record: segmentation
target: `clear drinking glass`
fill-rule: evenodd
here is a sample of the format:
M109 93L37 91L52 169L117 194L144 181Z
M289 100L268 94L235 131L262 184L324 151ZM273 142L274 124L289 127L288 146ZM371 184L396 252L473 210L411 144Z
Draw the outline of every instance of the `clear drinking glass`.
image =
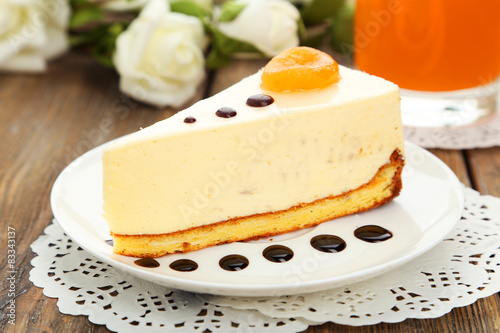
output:
M356 66L361 70L382 77L399 85L401 89L402 117L405 125L431 127L468 125L475 122L479 119L492 114L496 111L499 88L498 81L500 74L500 0L357 0L356 5L354 36L354 56Z

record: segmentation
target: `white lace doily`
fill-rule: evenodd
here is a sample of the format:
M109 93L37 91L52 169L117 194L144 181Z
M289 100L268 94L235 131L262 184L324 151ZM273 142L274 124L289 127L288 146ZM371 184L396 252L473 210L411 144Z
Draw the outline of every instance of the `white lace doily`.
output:
M500 146L500 112L497 113L480 121L474 125L458 127L426 128L405 127L405 139L422 147L427 148L460 149L489 148L488 147Z
M46 296L59 298L57 305L62 313L88 316L91 322L106 325L110 330L124 332L141 328L143 333L166 329L177 332L205 331L220 332L295 332L304 330L310 325L331 321L337 323L357 326L386 322L398 322L410 318L434 318L449 312L452 308L467 305L500 291L500 199L489 196L483 196L471 189L466 189L466 202L463 216L449 236L436 247L408 264L378 277L348 286L309 294L267 298L229 297L195 294L166 288L121 272L91 256L66 236L57 224L51 224L31 247L37 255L32 261L33 268L30 273L30 279L36 286L44 288L43 292Z

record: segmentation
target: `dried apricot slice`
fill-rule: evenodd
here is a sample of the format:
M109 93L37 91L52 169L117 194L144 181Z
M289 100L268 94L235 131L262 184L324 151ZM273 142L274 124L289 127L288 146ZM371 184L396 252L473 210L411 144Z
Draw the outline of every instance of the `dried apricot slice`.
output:
M264 68L261 80L261 89L277 92L309 90L314 90L323 88L332 84L339 80L339 72L338 63L327 54L321 51L308 47L295 47L282 52L270 60Z

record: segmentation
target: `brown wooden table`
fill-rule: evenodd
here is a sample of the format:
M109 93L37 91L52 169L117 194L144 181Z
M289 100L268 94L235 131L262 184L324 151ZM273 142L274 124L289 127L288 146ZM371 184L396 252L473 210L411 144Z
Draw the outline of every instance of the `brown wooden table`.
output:
M86 316L75 316L60 314L56 305L57 300L46 297L29 281L30 261L34 256L29 247L50 223L53 217L50 206L49 197L53 182L66 165L81 154L107 141L137 130L174 114L175 110L157 110L136 102L122 95L118 89L118 75L111 70L102 67L84 55L70 54L52 63L45 75L0 74L0 198L1 234L0 261L2 285L0 295L0 331L15 332L108 332L105 326L92 324ZM305 332L500 332L500 296L496 294L468 306L454 309L448 314L436 319L410 320L394 324L381 324L363 327L350 327L330 323L310 328ZM452 168L462 182L484 194L489 194L500 197L500 147L459 151L431 150ZM210 74L191 104L200 98L212 95L255 71L263 65L263 61L238 61L223 69ZM8 226L16 229L16 326L8 325L6 318L8 301L7 264L7 237Z

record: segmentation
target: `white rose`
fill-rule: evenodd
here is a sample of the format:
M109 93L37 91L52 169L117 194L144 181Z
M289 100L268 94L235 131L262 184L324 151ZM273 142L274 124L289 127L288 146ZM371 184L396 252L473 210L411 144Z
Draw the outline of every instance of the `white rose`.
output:
M118 38L116 44L116 50L113 60L115 66L120 76L120 90L138 100L160 107L164 107L168 105L176 107L180 106L193 96L199 83L203 80L205 74L203 48L205 44L205 37L203 28L201 23L197 18L169 11L168 4L160 0L153 0L142 10L140 14Z
M299 11L289 2L284 0L239 0L238 2L247 4L235 19L229 22L219 22L218 27L220 31L229 37L248 43L254 46L269 57L275 56L282 51L295 46L299 46L298 29L298 21L300 17Z
M67 0L0 0L0 70L9 71L41 72L45 70L47 61L65 52L68 48L68 42L66 33L70 12Z

